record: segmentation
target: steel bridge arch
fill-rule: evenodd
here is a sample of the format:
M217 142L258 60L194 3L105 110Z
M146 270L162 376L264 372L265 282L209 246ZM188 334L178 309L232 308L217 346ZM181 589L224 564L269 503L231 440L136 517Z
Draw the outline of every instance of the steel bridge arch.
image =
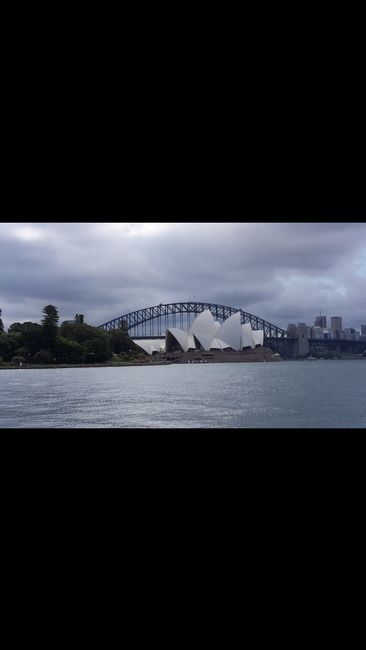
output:
M176 314L198 314L209 308L215 319L224 321L233 314L239 311L241 314L241 324L250 323L253 329L263 329L265 338L287 338L287 331L257 316L243 310L213 303L203 302L177 302L175 303L161 304L134 311L111 320L98 326L99 328L107 331L120 328L126 328L128 331L151 320Z

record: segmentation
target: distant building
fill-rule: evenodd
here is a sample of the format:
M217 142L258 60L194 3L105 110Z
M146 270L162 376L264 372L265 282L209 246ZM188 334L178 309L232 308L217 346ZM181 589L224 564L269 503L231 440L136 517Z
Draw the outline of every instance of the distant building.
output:
M287 328L287 332L289 336L293 337L297 337L297 328L296 324L294 324L290 323L292 324L288 324Z
M297 327L298 343L297 347L298 347L297 353L300 357L308 354L309 352L308 326L304 323L298 323Z
M356 330L353 328L344 328L343 332L342 332L346 340L357 340L356 337ZM358 333L359 335L359 332Z
M333 334L332 332L327 330L323 330L323 338L326 339L333 339Z
M314 326L312 329L312 337L318 339L322 339L324 338L323 333L323 327L319 326Z
M361 327L361 336L366 336L366 324L362 324ZM0 315L1 317L1 313L0 311Z
M327 327L326 322L326 316L322 316L320 315L316 317L314 325L320 327L325 328Z
M335 316L331 317L331 323L330 328L334 338L338 340L341 336L342 328L342 317L338 316Z

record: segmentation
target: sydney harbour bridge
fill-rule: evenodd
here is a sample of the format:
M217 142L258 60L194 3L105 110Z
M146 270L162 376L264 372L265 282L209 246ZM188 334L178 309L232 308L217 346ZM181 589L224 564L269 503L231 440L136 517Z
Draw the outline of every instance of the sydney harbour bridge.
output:
M188 330L195 317L205 310L209 309L214 319L221 323L235 313L241 312L241 324L250 323L252 329L264 331L264 345L286 357L294 356L297 339L289 336L287 331L255 315L239 309L209 302L177 302L175 303L161 304L137 310L117 317L99 326L103 330L110 330L122 328L127 329L130 337L135 339L154 338L163 338L169 326Z

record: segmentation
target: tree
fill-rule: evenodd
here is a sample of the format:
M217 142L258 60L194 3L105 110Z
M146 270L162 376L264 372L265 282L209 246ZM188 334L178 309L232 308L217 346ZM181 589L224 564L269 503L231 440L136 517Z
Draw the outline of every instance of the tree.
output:
M31 355L33 355L42 348L43 344L43 333L42 326L38 324L29 322L23 324L23 328L21 334L21 339L22 345L29 349Z
M136 345L130 337L127 331L123 329L116 329L108 332L107 334L110 339L113 352L117 354L123 352L128 353L132 350L133 351L142 351Z
M79 342L77 343L82 343L87 340L93 338L99 334L104 332L98 328L93 327L84 323L70 323L64 322L60 328L59 335L69 340L73 340Z
M57 362L62 363L67 363L71 364L76 363L82 363L87 352L86 348L82 345L75 341L69 340L60 336L56 338L56 344L55 349Z
M45 347L52 349L54 348L58 329L58 323L59 317L58 312L56 307L52 305L46 305L42 311L44 315L42 321L43 336L44 342Z
M84 322L84 315L82 314L76 314L75 317L75 322L79 324L83 324Z
M108 336L102 337L96 337L85 342L85 346L89 354L90 353L94 353L96 363L102 363L106 361L112 357L112 352L109 341Z
M53 360L53 357L51 353L47 350L41 349L33 356L32 363L43 365L44 364L51 364Z
M25 361L31 360L30 359L31 355L30 351L27 347L23 346L15 350L15 355L23 357Z
M8 330L8 335L11 335L13 339L18 340L18 348L23 346L29 349L30 354L33 355L43 347L43 329L41 325L29 321L22 324L18 322L11 324Z
M9 361L15 355L15 350L19 348L21 344L20 339L21 335L19 333L11 335L4 333L0 336L0 353L2 357L3 357L5 361Z
M2 319L0 317L0 334L4 332L4 327Z
M10 361L14 353L13 348L9 342L9 338L7 334L3 334L0 338L0 354L4 360L5 361Z
M18 332L22 332L24 323L23 325L19 322L15 322L10 325L8 329L8 333L11 334Z

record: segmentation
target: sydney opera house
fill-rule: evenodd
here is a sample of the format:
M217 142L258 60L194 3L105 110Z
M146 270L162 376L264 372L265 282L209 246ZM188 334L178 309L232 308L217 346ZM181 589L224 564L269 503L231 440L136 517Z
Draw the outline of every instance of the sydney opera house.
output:
M253 349L259 345L263 346L264 335L263 330L252 330L250 323L241 324L241 314L238 310L221 324L213 318L211 311L207 309L199 314L193 322L188 331L171 327L167 329L165 339L138 339L133 341L151 355L157 352L171 352L176 351L187 352L191 350L217 351L224 350L240 351L246 349Z

